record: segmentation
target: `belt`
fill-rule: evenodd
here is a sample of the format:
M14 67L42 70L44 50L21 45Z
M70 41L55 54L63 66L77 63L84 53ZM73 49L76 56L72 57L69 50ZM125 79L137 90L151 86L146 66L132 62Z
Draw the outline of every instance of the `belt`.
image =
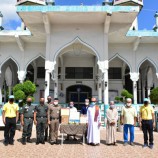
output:
M50 118L50 120L59 120L59 118Z
M15 119L17 117L5 117L8 119Z
M33 119L33 117L24 117L24 119Z
M48 118L45 116L39 116L36 118Z
M141 121L152 121L152 119L148 120L144 120L144 119Z

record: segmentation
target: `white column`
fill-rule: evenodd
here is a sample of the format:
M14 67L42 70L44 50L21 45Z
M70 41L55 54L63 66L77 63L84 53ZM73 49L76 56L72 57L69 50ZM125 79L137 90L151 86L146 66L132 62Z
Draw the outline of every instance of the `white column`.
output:
M139 73L133 72L134 73L130 73L130 78L133 82L133 94L134 104L137 104L137 82L139 78Z
M137 104L137 81L133 81L133 94L134 100L134 104Z
M54 98L58 98L58 64L56 64L55 69L55 74L54 87Z
M104 76L103 80L104 94L104 104L107 105L109 101L109 97L108 86L108 60L104 60L106 61L98 61L99 68L102 72Z
M55 77L54 69L56 62L56 61L53 62L48 60L46 61L45 62L45 71L46 69L45 76L45 93L44 97L45 95L45 100L46 100L48 95L49 95L50 81L50 73L52 73L52 78L54 81Z
M25 81L26 75L26 71L21 70L17 72L18 74L18 78L21 84L22 82L23 84L24 79Z
M108 86L108 69L106 69L106 71L104 73L104 104L107 105L109 101L109 97Z
M102 74L99 69L98 83L98 101L102 103Z
M141 102L141 97L142 93L141 88L141 76L139 80L138 83L139 81L138 87L139 85L138 89L139 95L139 100L138 100L140 104Z
M147 87L147 96L149 99L150 97L149 98L150 95L151 90L150 92L151 87Z
M45 102L49 94L50 82L50 72L51 71L47 70L45 72L45 96L44 94Z

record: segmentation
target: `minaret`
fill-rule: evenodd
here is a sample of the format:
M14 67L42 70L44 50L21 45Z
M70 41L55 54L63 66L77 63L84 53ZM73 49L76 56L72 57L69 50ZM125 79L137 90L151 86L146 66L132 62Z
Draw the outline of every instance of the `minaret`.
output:
M46 5L46 0L17 0L17 4L15 5Z
M113 5L127 6L140 6L141 9L143 6L143 0L114 0Z
M153 29L155 32L158 32L158 12L156 12L154 18L155 16L156 22L156 23Z
M0 31L3 30L5 29L2 27L3 16L1 12L0 13Z
M110 4L109 0L104 0L102 3L103 6L108 5Z
M55 5L55 0L46 0L46 4L49 5Z

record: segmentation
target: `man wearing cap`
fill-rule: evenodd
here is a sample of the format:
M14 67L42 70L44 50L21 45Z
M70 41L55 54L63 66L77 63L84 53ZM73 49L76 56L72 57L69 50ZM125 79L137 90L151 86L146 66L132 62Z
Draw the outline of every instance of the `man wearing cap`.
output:
M21 113L21 124L23 127L22 140L22 144L25 145L26 145L26 139L27 137L27 142L30 143L31 143L30 136L31 138L32 131L33 121L35 106L31 105L32 101L32 98L28 97L30 98L27 98L27 104L23 106Z
M126 101L126 105L122 108L121 115L121 124L124 125L123 131L124 139L124 145L125 147L128 143L127 144L128 140L128 128L130 132L130 145L133 146L134 146L134 126L136 126L136 122L137 114L136 110L133 106L132 108L132 100L131 98L127 98Z
M101 115L99 107L96 103L96 98L92 98L91 101L92 101L89 108L88 107L87 114L87 124L88 128L87 139L87 143L91 145L95 146L100 144L100 133L101 119Z
M51 145L58 144L58 134L59 124L61 120L61 107L58 102L58 98L54 98L53 105L54 106L49 106L48 113L48 124L50 124L50 143Z
M40 103L39 105L35 107L34 118L34 122L36 126L36 130L37 138L36 145L38 145L40 143L45 144L44 137L45 139L44 134L44 133L46 126L46 125L48 122L47 115L48 117L48 106L46 106L44 102L44 98L40 98Z
M150 149L154 148L153 147L153 128L155 128L155 120L153 107L149 104L149 100L148 98L144 98L144 105L140 107L140 127L142 128L144 136L144 144L143 146L144 148L149 146ZM149 135L149 145L148 142L148 133Z
M9 144L14 145L14 137L16 128L16 124L18 120L19 114L18 109L19 111L19 108L17 104L15 103L14 102L14 96L12 95L10 95L9 98L8 104L7 102L3 107L3 114L2 112L3 123L5 124L4 137L5 137L4 144L6 147Z
M45 141L47 141L49 135L49 142L50 140L50 125L48 124L46 125L45 134ZM53 106L53 103L51 102L52 100L51 96L48 96L47 98L47 102L45 103L48 107L49 109L49 106ZM49 133L48 131L49 128Z
M87 110L89 106L89 99L85 99L85 104L86 105L82 106L80 114L81 113L83 115L87 115Z

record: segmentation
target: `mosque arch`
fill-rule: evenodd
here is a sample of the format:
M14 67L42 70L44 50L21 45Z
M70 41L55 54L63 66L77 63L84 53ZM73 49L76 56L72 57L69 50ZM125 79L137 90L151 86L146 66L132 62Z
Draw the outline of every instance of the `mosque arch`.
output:
M145 58L139 63L137 68L137 72L139 72L139 70L142 64L146 61L149 61L147 62L151 63L151 65L153 65L156 71L157 74L158 70L156 63L152 60L149 58L147 57Z
M58 49L59 50L55 53L54 58L53 60L56 61L57 57L63 49L77 42L81 43L82 44L90 49L94 52L98 59L99 61L100 57L99 54L94 47L93 47L89 44L82 40L77 36L76 38L75 38L71 41L60 47L62 48Z
M8 62L10 60L12 60L16 65L18 69L19 72L20 68L20 67L18 62L11 56L7 58L1 63L0 68L0 72L4 64Z
M126 63L130 69L131 72L132 68L128 61L120 55L117 53L109 59L109 62L115 59L116 58L118 58Z
M26 71L28 66L30 66L28 65L32 63L32 62L40 57L44 59L45 61L45 57L41 54L38 55L34 57L27 63L25 67L25 71Z

